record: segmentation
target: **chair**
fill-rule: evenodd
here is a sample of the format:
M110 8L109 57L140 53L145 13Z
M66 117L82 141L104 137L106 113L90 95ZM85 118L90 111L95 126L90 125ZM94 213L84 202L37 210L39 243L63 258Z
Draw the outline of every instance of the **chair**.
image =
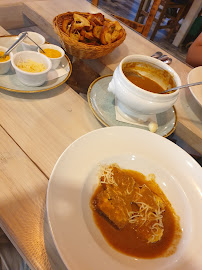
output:
M167 36L167 39L171 39L170 38L177 26L179 22L183 16L182 16L188 5L190 5L189 1L184 1L184 3L179 4L174 2L171 0L161 0L160 2L158 12L159 10L160 14L158 18L154 18L153 22L156 22L156 25L153 31L150 39L153 40L156 34L159 29L170 29ZM135 18L136 23L137 22L144 19L145 17L149 16L148 8L151 3L151 0L150 0L145 3L146 0L141 0L137 14ZM165 18L169 18L172 23L168 24L162 24L164 19ZM169 14L168 12L169 8L172 12L172 10L176 10L176 14Z
M154 0L152 5L150 9L147 14L147 19L145 24L139 23L138 22L129 20L120 16L119 16L112 14L113 16L123 22L127 25L143 35L143 36L147 37L147 35L148 35L154 19L158 10L161 0ZM143 0L141 4L144 5L144 1L146 0Z

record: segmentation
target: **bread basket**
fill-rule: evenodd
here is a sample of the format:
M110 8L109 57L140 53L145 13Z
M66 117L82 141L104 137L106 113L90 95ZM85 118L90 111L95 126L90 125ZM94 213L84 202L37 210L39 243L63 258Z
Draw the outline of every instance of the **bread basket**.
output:
M53 20L53 24L55 32L56 32L60 39L61 44L63 48L67 53L80 59L94 59L99 58L106 55L110 53L123 42L126 36L126 32L123 28L123 35L121 38L110 44L104 45L92 45L83 43L75 40L69 37L62 29L62 24L64 19L69 17L76 13L82 16L86 16L91 14L90 13L76 12L68 12L66 13L60 14L56 16Z

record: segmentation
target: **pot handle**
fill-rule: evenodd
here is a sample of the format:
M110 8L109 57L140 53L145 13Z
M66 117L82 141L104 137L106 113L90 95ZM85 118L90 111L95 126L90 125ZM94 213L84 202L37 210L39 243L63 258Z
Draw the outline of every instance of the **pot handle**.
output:
M114 95L115 93L115 87L114 80L112 77L112 79L108 86L108 91L113 93Z

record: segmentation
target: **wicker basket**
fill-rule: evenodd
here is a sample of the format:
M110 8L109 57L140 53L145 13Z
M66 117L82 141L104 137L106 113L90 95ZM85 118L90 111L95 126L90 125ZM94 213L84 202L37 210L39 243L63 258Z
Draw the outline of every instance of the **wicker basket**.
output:
M60 39L61 43L62 46L67 53L76 57L80 59L95 59L106 55L110 53L123 42L126 36L126 32L123 28L124 35L118 40L110 44L104 45L94 46L96 45L91 45L76 41L72 39L64 32L63 33L62 26L63 20L71 16L75 13L86 16L90 14L91 13L73 12L69 12L61 14L60 14L53 19L53 24L55 32L57 33Z

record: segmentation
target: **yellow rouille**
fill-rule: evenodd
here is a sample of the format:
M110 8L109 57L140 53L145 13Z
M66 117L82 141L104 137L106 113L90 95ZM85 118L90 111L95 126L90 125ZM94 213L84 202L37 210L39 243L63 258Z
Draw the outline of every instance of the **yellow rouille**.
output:
M0 57L0 62L4 62L9 60L10 58L10 56L8 55L4 57ZM1 51L0 52L0 56L3 56L5 52Z
M61 53L57 50L48 48L47 49L43 49L45 53L43 53L43 51L40 52L50 58L57 58L61 57Z

